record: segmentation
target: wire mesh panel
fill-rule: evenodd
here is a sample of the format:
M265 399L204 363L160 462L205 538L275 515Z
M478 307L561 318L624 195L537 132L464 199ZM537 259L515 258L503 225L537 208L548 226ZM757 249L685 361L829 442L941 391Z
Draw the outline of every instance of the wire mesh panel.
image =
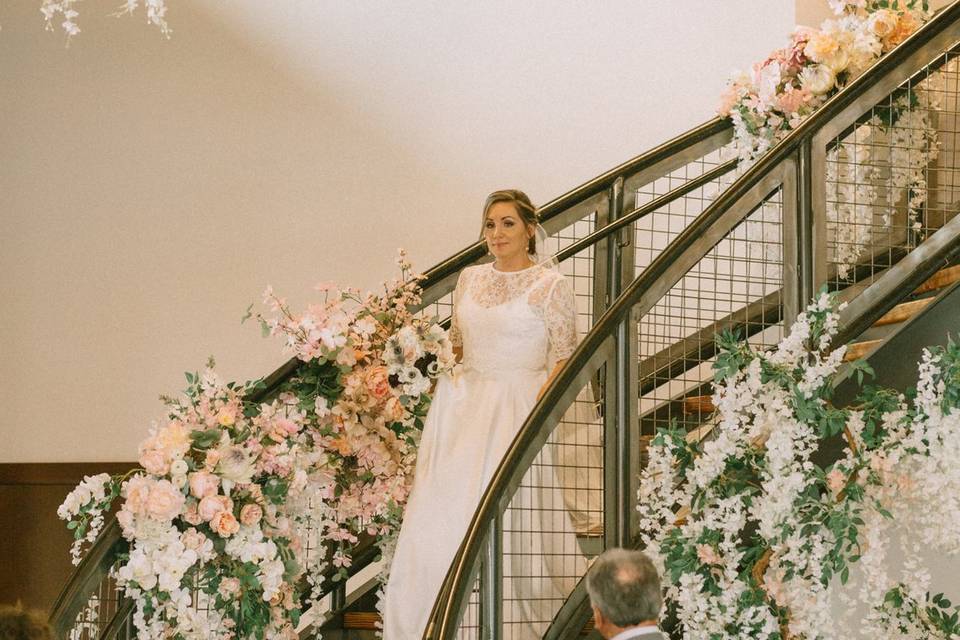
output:
M602 531L602 433L590 385L586 385L566 414L563 422L555 428L523 477L503 516L502 565L503 638L517 640L542 637L556 613L587 569L589 557L599 551L593 543Z
M635 275L639 275L660 253L679 234L707 207L732 180L732 176L726 175L711 181L676 199L671 203L640 219L634 226L634 237ZM636 206L640 207L699 177L723 163L723 151L718 149L679 168L662 177L636 189Z
M462 621L456 636L458 640L481 640L481 627L480 580L479 575L474 581L463 615Z
M899 260L955 215L960 197L957 158L957 142L960 89L957 54L956 50L940 55L869 110L827 145L825 163L826 197L826 275L834 288L871 281L882 271Z
M779 189L724 238L680 279L638 322L639 411L641 435L649 436L674 423L693 430L708 420L713 410L710 400L715 339L723 329L732 329L755 344L765 346L776 344L780 337L781 304L780 297L783 281L782 199Z

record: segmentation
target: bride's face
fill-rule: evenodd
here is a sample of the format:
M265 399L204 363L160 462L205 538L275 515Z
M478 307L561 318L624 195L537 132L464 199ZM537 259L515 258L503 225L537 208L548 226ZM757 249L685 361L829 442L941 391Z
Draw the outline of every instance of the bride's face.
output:
M489 208L484 224L483 236L490 252L498 259L512 259L526 254L529 241L534 232L523 220L512 203L508 202L497 202Z

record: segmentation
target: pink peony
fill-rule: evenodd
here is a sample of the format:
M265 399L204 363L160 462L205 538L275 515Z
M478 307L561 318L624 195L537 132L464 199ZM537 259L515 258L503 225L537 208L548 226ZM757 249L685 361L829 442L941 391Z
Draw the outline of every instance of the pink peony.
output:
M145 476L138 474L127 480L124 484L124 492L126 499L124 507L135 514L140 514L145 513L147 501L150 493L151 483Z
M240 525L234 516L231 511L221 511L214 515L210 523L211 528L222 537L228 537L238 532Z
M259 522L263 515L262 508L256 504L247 504L240 510L240 522L245 525L253 525Z
M162 521L168 521L180 514L185 500L184 496L173 484L166 480L159 480L151 487L146 506L147 513L155 519Z
M189 477L190 493L197 498L203 498L209 496L216 495L219 487L219 478L213 474L205 471L190 473Z
M168 473L169 469L169 464L161 451L154 449L143 452L140 456L139 463L147 472L157 476L162 476Z

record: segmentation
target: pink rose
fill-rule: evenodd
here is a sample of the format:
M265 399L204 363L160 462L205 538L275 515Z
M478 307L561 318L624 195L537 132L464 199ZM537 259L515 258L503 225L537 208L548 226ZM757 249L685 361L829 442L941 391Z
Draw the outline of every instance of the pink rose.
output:
M229 577L221 580L219 591L224 598L229 598L239 593L240 591L240 582L238 578Z
M185 508L183 515L183 520L190 524L195 526L204 521L199 514L197 501L193 500L189 500Z
M256 504L247 504L240 510L240 522L245 525L253 525L259 522L263 515L262 508Z
M222 537L228 537L238 532L240 525L234 516L230 511L219 511L213 518L210 523L211 528Z
M140 457L139 462L142 467L148 472L154 475L161 476L166 474L169 470L169 465L164 455L161 451L153 449L143 452Z
M224 511L232 511L233 506L232 501L226 496L216 495L214 496L207 496L201 499L198 508L198 513L203 520L210 522L217 514Z
M198 551L203 546L206 541L206 537L196 529L191 527L181 534L181 543L188 549Z
M163 521L171 520L180 513L185 500L184 496L173 484L166 480L159 480L151 487L146 506L147 513L155 519Z
M216 495L219 487L219 478L211 473L204 471L200 471L189 474L190 493L197 498L203 498L209 496Z

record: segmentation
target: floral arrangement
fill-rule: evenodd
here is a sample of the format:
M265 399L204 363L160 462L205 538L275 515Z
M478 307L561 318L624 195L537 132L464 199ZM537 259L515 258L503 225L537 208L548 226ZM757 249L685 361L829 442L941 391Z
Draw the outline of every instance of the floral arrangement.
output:
M788 46L777 50L753 68L753 73L734 76L724 93L717 113L732 120L735 130L732 148L746 167L797 126L829 98L920 27L931 16L926 0L829 0L837 19L825 21L818 30L800 26L792 35ZM939 156L939 138L928 113L937 106L932 97L938 88L926 86L937 80L933 76L919 85L898 91L889 104L874 110L847 138L827 151L827 219L833 239L831 262L836 265L838 277L845 279L874 238L877 229L890 226L892 210L902 201L906 203L907 221L914 231L920 230L919 212L927 197L926 167Z
M752 74L742 73L731 79L722 97L718 112L721 117L730 117L734 123L736 146L741 158L748 161L756 158L811 114L828 98L875 63L884 54L904 40L928 19L930 14L926 0L830 0L829 4L838 18L824 22L819 29L799 27L793 32L789 46L774 51L765 61L754 65Z
M867 388L850 408L831 405L832 378L843 361L845 347L829 350L838 323L831 298L823 292L773 353L759 353L729 334L722 339L716 363L715 404L719 411L711 438L703 443L688 439L681 430L663 430L652 442L649 465L642 474L638 505L643 542L666 578L668 602L674 606L685 638L826 639L852 637L839 629L830 600L852 597L840 587L848 581L852 567L861 573L859 600L870 609L865 619L856 622L866 636L897 638L949 638L960 632L959 613L943 595L929 596L930 578L920 557L923 548L954 554L960 551L960 474L955 463L960 449L960 346L925 350L914 401L887 389ZM846 441L844 456L824 469L812 457L826 439L838 437ZM899 576L889 576L883 558L897 532L905 559ZM853 371L860 383L870 367L855 362Z
M45 19L47 30L54 30L54 21L58 16L62 17L61 27L69 39L81 32L76 20L79 14L75 7L80 0L43 0L40 9ZM146 10L147 22L159 28L164 35L169 37L171 31L165 19L167 7L164 0L142 0ZM123 0L121 7L114 15L118 16L136 13L139 7L140 0Z
M453 350L444 330L432 320L415 317L411 310L419 304L419 283L401 251L401 278L388 284L380 296L323 285L324 301L297 315L269 287L264 297L272 315L257 315L265 334L285 337L285 350L300 359L300 366L270 402L252 402L250 398L264 383L223 383L210 364L203 373L187 373L188 388L182 398L163 397L169 412L139 448L139 468L121 476L88 476L66 499L57 512L75 533L74 563L102 528L106 511L120 498L117 519L130 546L115 574L119 584L136 603L135 623L140 638L295 638L301 609L317 599L328 556L342 579L351 563L350 547L363 532L374 536L388 554L410 487L422 420L430 403L432 381L453 367Z

